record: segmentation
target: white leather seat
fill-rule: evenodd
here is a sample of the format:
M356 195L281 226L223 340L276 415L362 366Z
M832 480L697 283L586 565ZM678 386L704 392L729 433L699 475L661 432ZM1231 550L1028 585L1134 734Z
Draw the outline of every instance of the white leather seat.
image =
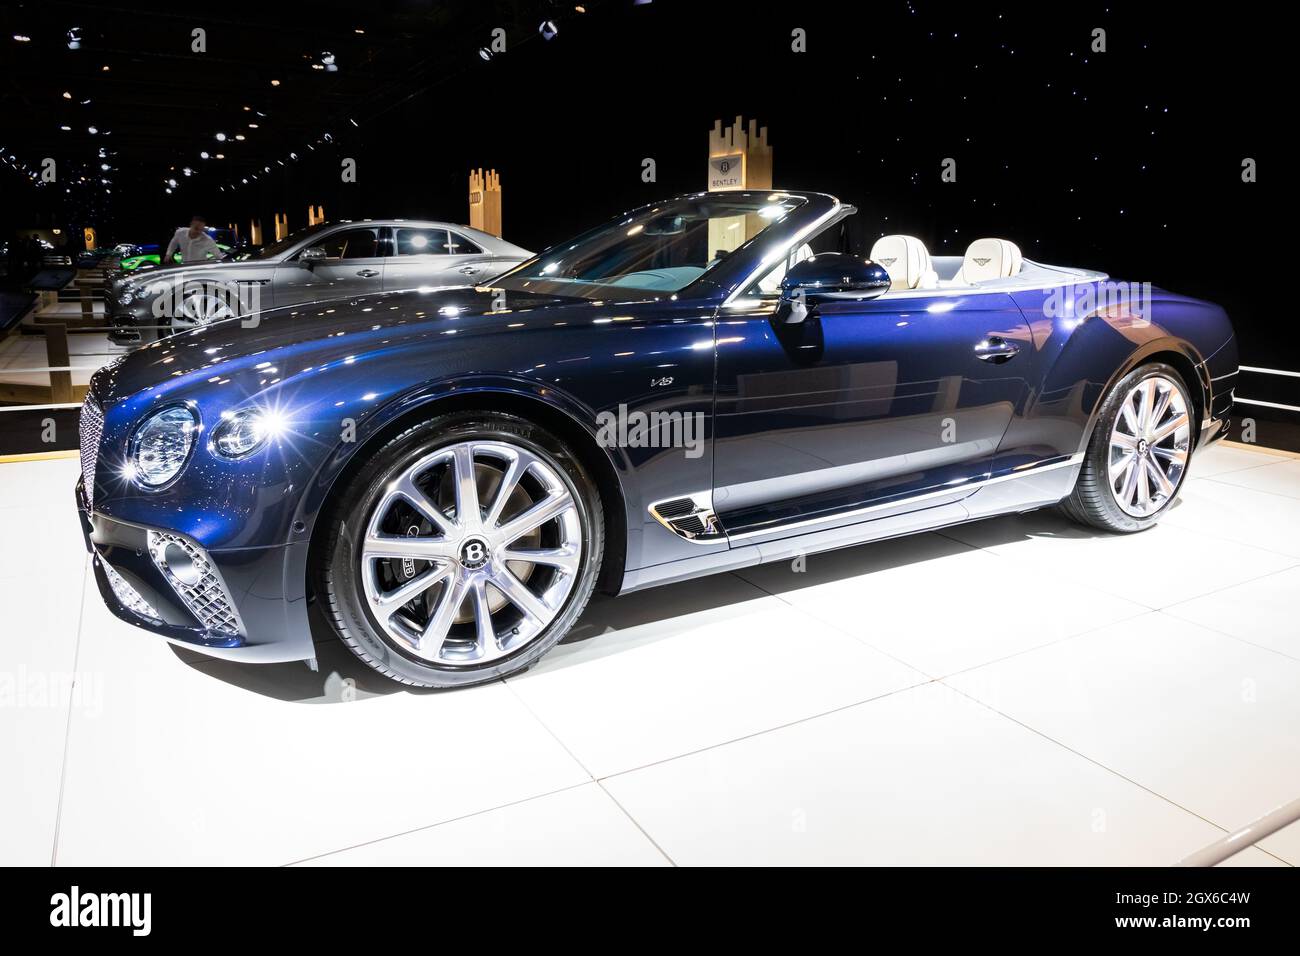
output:
M881 237L872 246L869 258L884 267L890 276L892 290L927 289L936 287L938 283L937 275L931 264L928 252L924 244L915 237L901 234Z
M992 280L1013 277L1019 273L1023 262L1022 254L1017 245L1007 240L995 238L980 238L968 245L961 267L953 279L956 283L972 284Z

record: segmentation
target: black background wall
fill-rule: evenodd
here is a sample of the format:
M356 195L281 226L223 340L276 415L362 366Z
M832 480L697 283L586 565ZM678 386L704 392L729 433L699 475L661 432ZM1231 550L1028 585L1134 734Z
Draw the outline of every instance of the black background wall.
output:
M308 203L322 203L330 219L403 214L465 220L467 170L494 166L503 177L505 237L539 249L610 214L654 198L703 187L708 128L741 114L768 126L778 186L827 190L860 207L856 239L865 245L882 232L914 232L936 253L958 254L972 238L991 234L1014 239L1030 258L1084 266L1212 299L1227 306L1238 326L1243 364L1300 371L1300 341L1289 305L1291 177L1273 143L1291 108L1282 25L1261 8L1220 8L1209 14L1188 5L962 3L787 3L606 0L585 4L471 3L223 5L195 13L171 3L9 5L5 12L0 145L30 170L47 154L91 170L90 182L63 193L35 186L12 167L0 166L5 231L43 223L93 221L105 239L160 242L195 210L220 223L259 217L269 236L274 211L288 211L291 229L304 226ZM1254 375L1242 385L1258 398L1300 405L1300 379ZM95 183L98 149L109 146L112 186L106 197ZM507 30L507 50L486 61L478 55L496 25ZM76 20L89 35L79 50L68 50L61 34ZM190 52L193 26L206 26L208 53ZM337 72L311 68L324 49L336 53ZM357 160L357 182L340 182L342 158ZM543 18L554 18L559 34L547 42L536 31ZM956 159L956 183L939 178L944 158ZM807 31L807 53L790 49L795 28ZM1243 182L1243 160L1258 163L1258 182ZM657 182L641 179L645 158L656 160ZM97 116L112 138L82 129ZM1097 28L1105 30L1106 52L1092 50ZM216 144L217 130L247 137ZM199 160L221 149L227 160Z

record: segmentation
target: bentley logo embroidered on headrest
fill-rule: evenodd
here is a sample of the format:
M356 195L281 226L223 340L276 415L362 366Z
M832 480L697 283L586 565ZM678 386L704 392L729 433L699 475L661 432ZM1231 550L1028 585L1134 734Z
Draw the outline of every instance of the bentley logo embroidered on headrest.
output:
M979 258L977 257L972 259L976 263L981 267L987 265L991 261L991 257Z
M891 266L897 261L897 257L890 258L883 258L878 260L887 267Z

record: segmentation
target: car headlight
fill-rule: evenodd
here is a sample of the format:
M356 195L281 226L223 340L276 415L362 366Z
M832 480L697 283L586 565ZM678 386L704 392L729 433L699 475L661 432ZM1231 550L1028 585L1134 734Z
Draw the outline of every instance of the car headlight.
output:
M251 454L263 445L271 436L280 430L274 414L260 409L246 409L241 411L224 413L221 421L213 431L211 440L213 449L223 457L237 459Z
M130 443L129 458L137 481L147 487L156 488L165 485L178 475L186 463L194 445L195 436L199 428L198 414L187 405L173 405L156 412L136 428Z

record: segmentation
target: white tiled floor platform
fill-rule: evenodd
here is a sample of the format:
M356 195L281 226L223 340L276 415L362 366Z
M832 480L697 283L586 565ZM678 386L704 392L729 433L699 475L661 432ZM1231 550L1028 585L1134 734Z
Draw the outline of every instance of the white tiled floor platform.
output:
M574 634L531 672L506 682L455 693L410 692L372 676L337 642L321 643L319 675L300 665L240 667L181 652L111 618L89 579L70 496L78 465L71 460L0 464L0 864L577 863L671 864L822 863L1169 864L1300 794L1300 461L1223 447L1198 458L1180 504L1156 530L1133 537L1096 536L1042 512L808 558L805 572L780 564L593 603ZM1300 864L1300 823L1233 858L1236 865Z

